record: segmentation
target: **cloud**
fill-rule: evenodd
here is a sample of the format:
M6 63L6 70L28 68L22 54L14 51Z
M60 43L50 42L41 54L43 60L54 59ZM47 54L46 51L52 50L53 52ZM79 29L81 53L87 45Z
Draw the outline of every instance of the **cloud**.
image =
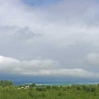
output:
M27 73L31 72L40 71L38 70L45 69L45 70L48 69L53 69L59 67L59 63L56 61L55 61L48 59L42 60L44 59L40 60L33 60L29 61L23 60L25 61L20 61L16 59L14 59L10 57L8 57L0 56L0 71L4 71L6 73L7 70L7 73L17 73L22 74L20 73L24 74L26 71Z
M90 0L85 1L79 0L63 0L46 6L46 4L40 5L31 6L21 0L6 0L4 1L0 0L0 56L1 54L0 71L2 72L23 75L37 75L35 76L44 75L50 76L79 77L91 77L96 76L98 79L98 69L94 68L96 65L98 68L99 48L99 43L98 45L99 39L98 40L99 35L99 19L99 11L96 9L99 9L99 3L95 0L96 1ZM36 58L41 57L41 60ZM90 53L93 52L95 53Z
M87 60L89 64L95 67L95 66L99 66L99 53L89 53L87 56Z
M0 29L1 35L0 33L0 38L3 40L4 38L5 41L5 39L8 40L6 39L13 40L20 40L27 41L39 36L41 36L41 34L37 33L35 33L32 31L27 27L23 27L23 28L15 26L1 26ZM2 39L2 38L3 38L3 39Z
M99 31L98 26L97 21L95 17L98 17L98 13L96 10L98 6L99 5L93 6L95 5L88 1L86 3L80 0L76 0L76 2L71 0L69 1L62 1L53 5L51 5L47 7L43 5L42 6L37 8L37 7L32 6L30 7L19 0L17 2L15 1L9 0L9 2L7 1L9 3L4 3L3 1L1 8L2 8L1 13L2 11L1 18L1 23L0 21L1 26L9 26L11 27L15 26L21 28L20 33L18 31L17 35L21 34L20 35L19 39L23 38L25 40L31 37L31 42L31 43L35 41L32 40L33 38L34 37L30 35L32 34L41 33L42 35L42 32L44 36L41 36L43 37L38 39L40 40L39 41L44 42L46 41L49 44L53 46L55 46L59 48L64 48L68 46L68 45L72 45L76 43L77 42L85 42L89 43L93 42L93 44L96 44L96 41L97 39L93 39L99 35L96 33ZM27 27L29 29L28 33L26 33L27 30L25 29L23 29ZM96 23L97 25L93 25ZM7 13L10 12L12 13ZM38 42L38 40L36 41L37 42ZM93 3L95 3L94 1ZM23 31L25 30L25 32ZM7 7L4 7L5 6ZM6 16L8 17L5 17ZM93 24L90 24L91 23ZM94 34L93 33L94 31ZM94 38L93 37L94 35Z
M59 62L48 59L42 60L44 59L34 60L29 61L23 60L25 61L20 61L16 59L14 59L10 57L8 57L0 56L0 71L4 73L2 74L6 74L10 75L12 74L14 75L29 76L33 77L31 76L40 76L55 77L63 77L67 78L65 77L69 78L67 77L82 78L99 78L99 74L97 73L90 72L80 68L70 69L65 68L61 68L60 64L59 63Z

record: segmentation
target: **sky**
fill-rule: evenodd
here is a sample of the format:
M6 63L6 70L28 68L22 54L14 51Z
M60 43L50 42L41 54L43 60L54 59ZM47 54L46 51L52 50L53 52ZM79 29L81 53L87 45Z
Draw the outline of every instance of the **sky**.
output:
M85 82L99 82L99 26L99 1L97 0L41 0L0 0L0 79L6 79L11 80L15 82L67 82L80 82L78 81Z

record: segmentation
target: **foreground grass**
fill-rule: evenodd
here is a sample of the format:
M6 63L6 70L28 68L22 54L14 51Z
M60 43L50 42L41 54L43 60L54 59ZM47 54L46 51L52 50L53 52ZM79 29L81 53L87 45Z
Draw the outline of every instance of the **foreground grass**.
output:
M83 85L75 85L71 86L41 86L31 87L27 89L19 89L16 87L15 86L11 87L0 87L0 99L99 99L99 86L97 85L98 86L94 85L88 85L90 86L85 85L87 86Z

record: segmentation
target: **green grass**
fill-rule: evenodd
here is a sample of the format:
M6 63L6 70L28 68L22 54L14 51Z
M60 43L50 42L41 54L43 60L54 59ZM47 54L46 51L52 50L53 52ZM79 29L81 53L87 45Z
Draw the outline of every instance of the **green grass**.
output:
M90 86L86 85L87 86L80 85L76 85L74 86L60 86L62 87L54 86L41 86L31 87L27 89L17 89L17 87L16 86L12 87L0 87L0 99L99 99L99 86L93 85L88 85Z

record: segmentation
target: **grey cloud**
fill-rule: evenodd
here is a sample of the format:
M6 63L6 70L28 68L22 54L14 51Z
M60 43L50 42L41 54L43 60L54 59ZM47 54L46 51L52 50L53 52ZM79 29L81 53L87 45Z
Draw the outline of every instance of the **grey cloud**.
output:
M27 27L23 27L25 28L19 28L18 32L17 30L13 37L15 37L19 40L27 40L25 41L29 40L33 40L35 37L42 36L42 34L38 33L32 33L34 32L28 29L30 28Z
M97 73L89 72L83 69L78 68L72 69L61 68L60 64L59 63L59 62L48 59L42 60L38 60L24 61L20 61L16 59L14 59L10 57L8 57L0 56L0 71L3 71L4 74L10 74L8 75L13 74L20 75L39 76L50 76L61 77L61 76L65 77L69 77L84 78L93 78L95 75L95 78L99 78L99 74Z
M99 53L96 53L92 52L94 53L89 53L87 56L87 60L89 64L95 68L95 67L99 66Z
M16 59L14 59L10 57L8 57L0 56L0 71L2 71L6 73L11 73L12 74L17 73L18 74L19 72L19 75L25 73L26 71L26 73L38 71L41 69L46 69L44 70L48 69L52 69L57 68L59 67L59 63L56 61L55 61L48 59L42 60L44 59L40 60L35 60L27 61L23 60L25 61L20 61Z
M30 40L32 41L35 37L38 37L43 35L39 33L35 33L32 31L27 27L23 27L23 28L15 26L2 26L1 28L0 26L0 31L1 35L0 33L0 38L2 42L3 43L7 42L6 41L11 43L14 44L12 43L18 41L22 41L26 42Z
M98 13L97 9L99 8L98 4L95 0L93 3L93 0L89 1L91 0L84 1L86 0L81 1L83 0L77 0L75 1L71 0L67 1L69 0L65 0L61 2L60 2L57 4L50 7L48 8L50 9L46 9L50 12L49 13L47 17L51 20L53 20L50 22L58 22L56 21L60 22L58 21L65 23L67 23L69 25L78 25L79 27L79 22L82 26L84 25L89 27L92 26L99 25L98 22ZM47 12L45 9L46 13L47 13Z
M86 1L78 0L72 1L74 0L64 0L55 4L47 6L44 5L40 6L30 6L23 3L22 1L18 0L19 1L13 0L6 0L6 4L5 1L0 0L2 6L0 6L0 54L4 56L14 57L19 62L14 62L12 67L12 71L15 70L17 74L18 71L23 74L30 75L51 75L56 75L58 74L62 76L65 75L69 75L68 76L72 75L82 77L86 75L83 74L90 75L87 77L94 77L91 75L97 75L96 70L92 68L92 66L97 65L98 68L98 56L95 54L89 54L93 52L95 53L99 53L99 43L98 45L99 39L98 40L99 35L98 18L99 14L98 9L99 5L96 1L90 0ZM29 69L32 65L30 64L34 64L37 63L37 68L33 67L32 68L38 70L33 72ZM1 64L5 66L5 68L0 71L6 70L10 71L7 66L8 65ZM35 60L39 57L40 57L46 60ZM79 72L81 70L82 74L79 76ZM53 61L57 61L61 64L59 64ZM42 67L43 65L49 66L47 67ZM39 68L38 66L39 64L42 68ZM49 62L45 59L50 59ZM19 66L16 69L16 64ZM24 65L26 66L24 67L19 67ZM51 66L55 65L55 68Z

